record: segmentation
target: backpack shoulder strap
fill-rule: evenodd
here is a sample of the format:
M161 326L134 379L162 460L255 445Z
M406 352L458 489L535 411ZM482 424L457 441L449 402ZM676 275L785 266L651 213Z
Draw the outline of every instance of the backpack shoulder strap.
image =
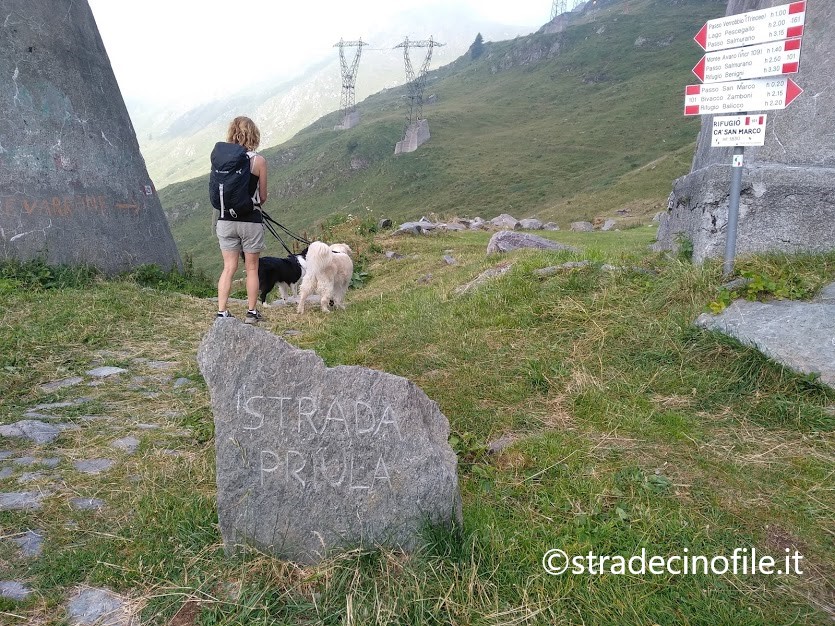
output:
M253 203L256 210L261 210L260 192L259 188L256 187L255 191L253 195ZM258 155L256 151L247 151L247 155L251 160Z

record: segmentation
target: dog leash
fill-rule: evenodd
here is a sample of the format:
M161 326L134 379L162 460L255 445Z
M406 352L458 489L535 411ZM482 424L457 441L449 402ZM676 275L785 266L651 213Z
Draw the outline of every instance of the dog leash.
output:
M294 254L288 247L283 240L268 221L263 221L266 228L281 244L284 248L290 257Z
M286 246L282 240L275 231L270 224L278 227L288 236L306 245L310 245L311 242L291 231L271 217L261 208L261 213L270 232L283 244L286 250Z

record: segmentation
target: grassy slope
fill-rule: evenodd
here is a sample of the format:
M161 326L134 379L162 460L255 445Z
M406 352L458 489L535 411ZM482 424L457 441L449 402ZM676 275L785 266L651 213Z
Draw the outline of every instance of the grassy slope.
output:
M359 104L364 123L348 132L332 132L336 115L325 117L285 144L265 152L270 164L271 214L290 227L302 231L335 212L407 219L430 213L490 217L505 211L520 217L539 216L565 225L572 220L609 214L625 206L641 216L659 210L667 196L673 179L688 170L699 121L682 117L682 90L699 55L691 36L704 21L722 11L721 3L693 0L676 3L653 1L633 2L630 13L624 15L618 5L605 15L556 35L533 35L487 45L485 55L475 62L465 57L432 73L425 93L438 95L438 103L424 108L433 138L415 153L394 158L393 145L402 137L404 108L401 88L380 93ZM203 178L164 189L160 195L169 214L177 213L172 226L180 250L193 256L198 267L215 270L219 261L208 225L210 215ZM561 50L554 58L523 64L519 60L531 52L559 44ZM639 36L649 40L643 47L634 45ZM351 170L351 160L362 166Z
M449 418L459 454L465 525L461 537L438 534L421 553L408 557L386 552L342 555L314 568L298 568L255 555L235 560L224 559L216 526L212 426L208 395L193 361L197 345L214 311L211 301L140 288L128 282L100 282L84 288L41 292L4 283L0 344L0 411L10 423L33 404L89 396L93 403L75 411L110 415L127 430L136 421L164 423L163 431L141 432L141 451L101 478L81 475L65 463L58 467L66 487L47 499L43 512L0 512L4 533L43 528L50 543L43 556L30 564L14 558L12 548L0 544L0 579L24 579L39 592L23 604L0 601L0 612L57 624L66 589L80 583L111 586L144 604L143 624L166 624L188 597L199 601L197 624L599 624L722 625L827 624L835 605L832 477L835 466L835 394L722 337L693 329L691 322L715 296L721 277L717 263L698 268L644 252L655 230L645 227L614 233L556 233L548 236L584 248L582 255L525 251L497 259L484 256L488 233L447 234L438 237L364 240L353 232L355 220L332 234L364 251L370 283L349 295L348 310L330 316L270 308L266 327L278 334L290 328L301 332L292 340L321 354L329 364L361 364L416 380ZM735 547L752 547L775 556L795 547L804 554L804 576L545 576L539 563L546 549L628 556L637 553L730 555ZM141 372L135 357L172 360L179 365L169 375L191 377L197 393L155 385L152 375L137 390L124 382L37 395L37 384L84 372L102 349L105 363ZM799 280L810 290L835 278L835 256L743 260L739 267ZM84 432L67 434L37 453L75 458L113 457L108 441L118 435L104 422L84 422ZM539 279L532 270L576 257L653 269L655 274L603 271L595 266ZM460 297L453 290L502 260L514 262L510 273ZM72 512L64 502L71 494L104 498L108 508L96 514ZM482 454L484 443L511 432L518 441L496 457ZM399 250L406 258L387 262L382 249ZM16 489L15 476L0 483L5 492ZM446 265L443 254L453 254L459 264ZM181 452L177 458L161 453L172 446Z
M38 513L0 512L3 535L42 528L49 542L42 558L21 562L8 542L0 542L0 580L22 579L38 592L23 604L0 599L0 622L58 625L67 590L78 584L104 585L133 596L144 609L143 624L167 624L188 597L196 599L199 626L241 624L688 624L721 625L827 624L835 610L835 513L831 498L835 465L835 394L762 358L757 352L691 326L722 283L716 263L697 268L645 252L655 229L644 227L609 233L555 233L547 236L584 248L583 254L515 252L510 273L462 297L453 290L500 261L483 256L488 233L463 233L416 239L358 237L358 218L329 233L328 239L350 240L371 280L365 288L350 292L347 311L328 316L269 309L267 329L302 331L291 340L322 355L329 364L359 364L406 376L421 386L449 418L459 455L465 526L460 537L440 534L411 558L387 552L344 555L314 568L299 568L256 555L230 561L223 556L216 521L212 421L207 392L194 362L195 349L214 311L212 302L112 281L45 292L0 279L0 422L20 420L28 406L88 396L92 402L63 412L110 415L125 432L111 431L107 422L87 422L36 453L65 458L57 469L64 483ZM410 217L428 213L539 215L565 222L627 206L644 215L665 199L672 178L688 168L696 126L680 117L680 91L697 56L690 42L693 28L722 8L695 0L641 14L648 1L633 1L633 15L600 20L567 35L558 59L491 74L489 60L442 69L427 91L440 94L439 104L427 110L434 138L417 153L394 160L390 152L402 129L400 92L383 93L363 102L365 123L347 134L330 132L334 119L324 119L270 153L273 193L294 188L277 204L283 220L301 230L334 211ZM539 562L547 548L612 555L696 553L719 555L750 546L776 556L796 547L805 555L803 577L544 576ZM816 286L835 279L835 258L829 256L742 260L738 266ZM70 388L45 396L35 391L37 384L85 372L96 359L147 377L137 389L114 381L97 388ZM204 204L193 218L174 225L178 243L204 267L212 268L217 254ZM138 434L141 449L103 477L80 475L69 463L76 458L113 457L113 437ZM532 270L576 257L651 268L657 273L605 272L596 266L539 279ZM176 361L171 377L189 376L197 393L174 388L135 357ZM166 208L204 202L201 181L164 190ZM107 509L95 514L72 511L66 500L75 495L106 499ZM498 456L483 455L483 444L506 433L518 440ZM635 38L662 39L677 34L670 48L633 48ZM492 61L526 42L522 39L491 46ZM350 154L368 160L369 168L349 174ZM0 482L1 491L20 491L16 473ZM136 431L132 423L162 423L161 431ZM379 252L399 250L407 258L387 262ZM620 42L612 49L597 45L607 37Z

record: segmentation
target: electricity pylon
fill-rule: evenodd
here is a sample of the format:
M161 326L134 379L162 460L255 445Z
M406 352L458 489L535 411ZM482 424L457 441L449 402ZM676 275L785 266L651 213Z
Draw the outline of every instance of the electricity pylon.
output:
M355 94L356 78L363 45L364 46L370 45L362 40L352 41L345 41L342 39L333 47L338 47L341 65L342 85L342 89L340 103L340 108L346 116L355 110ZM352 61L350 64L345 54L345 48L357 48Z
M405 71L408 83L410 106L408 120L409 125L422 119L423 96L428 68L432 56L433 48L445 45L437 42L430 36L429 40L410 41L408 37L394 48L404 48ZM427 54L419 70L416 74L412 65L409 53L409 48L427 48Z
M551 20L554 20L557 16L562 14L567 11L567 0L553 0L551 15Z
M569 11L573 11L577 6L583 2L583 0L553 0L551 15L551 21L558 16ZM628 8L628 1L627 6Z

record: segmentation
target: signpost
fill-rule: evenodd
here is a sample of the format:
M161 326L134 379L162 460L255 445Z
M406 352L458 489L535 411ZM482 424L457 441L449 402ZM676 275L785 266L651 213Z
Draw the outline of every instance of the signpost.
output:
M727 278L733 271L745 146L764 146L767 116L744 114L749 111L782 110L804 92L792 79L782 75L798 73L800 64L801 38L804 33L807 1L803 0L788 4L708 21L693 39L707 52L692 70L703 84L688 85L685 90L685 116L738 113L743 115L716 115L712 121L712 147L734 147L725 257L723 271Z
M715 116L712 121L712 147L763 146L765 142L765 134L767 115L749 115Z

